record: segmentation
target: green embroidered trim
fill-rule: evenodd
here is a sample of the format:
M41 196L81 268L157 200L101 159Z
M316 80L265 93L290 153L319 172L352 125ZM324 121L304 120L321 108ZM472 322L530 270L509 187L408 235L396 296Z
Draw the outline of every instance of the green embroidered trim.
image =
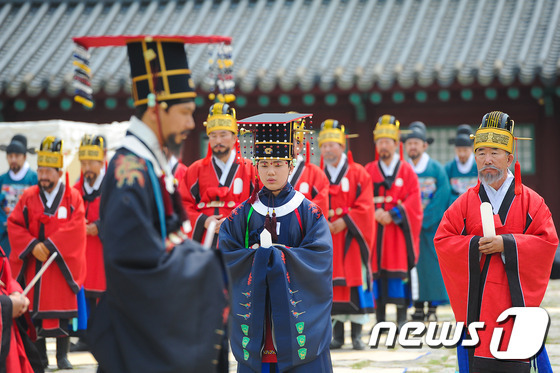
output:
M253 212L253 207L252 205L248 214L247 221L246 229L245 242L245 247L249 248L249 223L251 216Z

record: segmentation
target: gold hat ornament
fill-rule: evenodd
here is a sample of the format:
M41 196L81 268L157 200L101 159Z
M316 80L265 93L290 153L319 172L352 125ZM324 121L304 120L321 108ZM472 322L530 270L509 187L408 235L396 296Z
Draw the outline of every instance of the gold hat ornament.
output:
M513 154L515 150L515 140L530 140L527 138L517 138L513 136L515 122L514 122L509 115L500 111L494 111L484 115L481 123L474 136L470 135L474 138L474 151L481 147L488 147L501 149Z
M87 134L82 137L79 149L79 160L90 160L99 161L103 162L105 157L105 152L106 146L104 137L99 135L98 136L94 136Z
M40 149L37 153L37 163L38 167L47 167L59 169L63 168L63 153L62 155L63 140L58 138L54 136L48 136L43 139L40 146Z
M500 111L494 111L484 115L481 124L474 135L470 135L474 140L474 152L479 148L485 147L501 149L511 154L515 153L516 160L514 173L515 181L515 195L521 194L522 186L520 165L518 160L516 148L515 144L517 140L533 140L530 138L514 137L514 120L507 114Z
M238 128L235 109L228 104L219 102L214 104L210 107L209 114L206 122L203 123L206 128L206 132L208 135L212 132L222 130L230 131L237 135L238 132Z
M385 114L381 116L376 124L375 128L373 132L374 138L374 142L381 138L389 138L399 142L399 131L400 123L394 116Z
M345 134L345 126L338 121L333 119L327 119L321 123L321 128L318 141L320 147L325 142L333 142L338 143L344 146L346 145L346 138L353 138L359 136L356 134Z

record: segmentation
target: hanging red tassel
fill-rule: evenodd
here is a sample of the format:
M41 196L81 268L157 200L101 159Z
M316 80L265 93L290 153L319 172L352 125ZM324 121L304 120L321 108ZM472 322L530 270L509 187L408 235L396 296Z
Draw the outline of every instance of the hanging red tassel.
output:
M306 143L306 156L305 163L306 165L310 163L310 143L308 140Z
M320 168L323 169L324 169L324 164L323 155L321 155L320 160Z
M515 193L516 195L520 195L522 190L521 173L520 168L520 163L516 159L514 175L515 183Z
M253 190L249 199L249 203L252 204L255 202L259 191L260 191L261 188L260 185L258 173L255 178L255 186Z
M375 149L375 157L374 161L379 161L379 154L376 148Z
M69 181L69 175L67 171L65 174L65 186L64 197L66 200L67 206L71 206L71 187ZM69 218L69 216L66 217Z
M209 142L208 143L207 154L203 160L203 164L206 166L208 166L210 163L212 155L212 149Z
M401 142L399 142L399 148L400 160L402 161L404 160L403 151L403 143Z
M353 164L354 162L353 155L352 151L349 150L347 153L348 162L349 164Z
M515 164L514 179L515 185L514 192L517 196L521 194L522 185L521 176L520 165L518 159L518 149L517 138L515 138L515 157L516 161Z

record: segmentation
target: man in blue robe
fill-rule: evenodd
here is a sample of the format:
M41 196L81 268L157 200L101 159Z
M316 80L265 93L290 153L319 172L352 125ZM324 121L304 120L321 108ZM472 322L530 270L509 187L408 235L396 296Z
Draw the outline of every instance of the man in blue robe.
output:
M102 186L100 208L100 228L106 273L107 287L90 322L87 333L88 343L101 371L105 373L138 372L162 373L227 372L227 354L224 361L225 324L227 320L227 290L225 286L225 270L215 250L206 250L186 237L187 220L173 176L162 147L173 148L179 146L194 125L195 95L184 46L185 36L101 37L75 39L82 47L121 44L127 45L133 81L133 97L136 110L122 144L110 162ZM166 77L165 85L160 79Z
M478 173L473 150L473 139L470 137L473 133L469 124L463 124L458 126L455 138L448 141L455 146L455 151L456 155L454 159L450 161L444 166L449 179L451 190L450 204L454 202L458 197L472 187L478 184Z
M440 163L430 157L426 151L433 138L427 137L425 124L417 121L410 124L409 131L404 143L409 162L418 177L420 189L423 214L422 225L420 236L420 252L416 268L417 276L412 275L413 295L415 310L412 319L421 321L425 319L437 322L436 309L438 304L448 303L448 299L433 241L438 226L448 205L450 194L450 187L446 172ZM425 301L428 306L427 312L423 311Z
M221 225L218 247L222 253L228 267L231 279L231 344L233 353L238 363L238 372L332 372L329 346L331 338L332 274L332 239L327 222L318 206L308 200L288 183L288 175L293 169L292 122L310 115L306 114L262 114L237 123L246 125L255 124L251 129L255 138L253 157L260 179L265 186L261 189L257 188L251 198L239 205Z
M0 247L2 247L7 257L9 257L11 250L8 237L7 224L7 219L11 212L14 208L23 192L27 188L38 183L37 173L29 168L30 166L26 159L26 153L34 153L34 149L27 148L27 139L24 135L18 134L13 137L8 145L0 145L0 150L5 150L7 154L7 159L9 166L9 170L0 176Z

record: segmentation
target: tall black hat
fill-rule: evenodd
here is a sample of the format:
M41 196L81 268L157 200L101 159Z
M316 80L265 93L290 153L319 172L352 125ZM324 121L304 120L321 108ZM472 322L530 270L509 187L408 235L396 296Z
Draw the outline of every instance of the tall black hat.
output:
M312 117L312 114L289 113L267 113L250 117L237 122L239 126L243 128L243 132L250 131L253 135L254 141L252 158L255 161L267 159L272 160L286 160L290 161L294 159L293 134L299 130L294 128L294 122L298 121L304 118Z
M164 103L168 106L194 99L196 96L194 84L192 80L184 44L213 43L231 43L231 38L216 36L167 36L159 35L149 36L139 35L137 36L117 36L77 37L73 39L76 44L74 65L76 68L74 78L74 85L76 89L75 100L87 106L92 107L93 103L91 83L91 71L89 67L89 54L87 50L92 47L127 46L131 69L132 87L132 94L135 106L145 105L152 106L157 102Z

